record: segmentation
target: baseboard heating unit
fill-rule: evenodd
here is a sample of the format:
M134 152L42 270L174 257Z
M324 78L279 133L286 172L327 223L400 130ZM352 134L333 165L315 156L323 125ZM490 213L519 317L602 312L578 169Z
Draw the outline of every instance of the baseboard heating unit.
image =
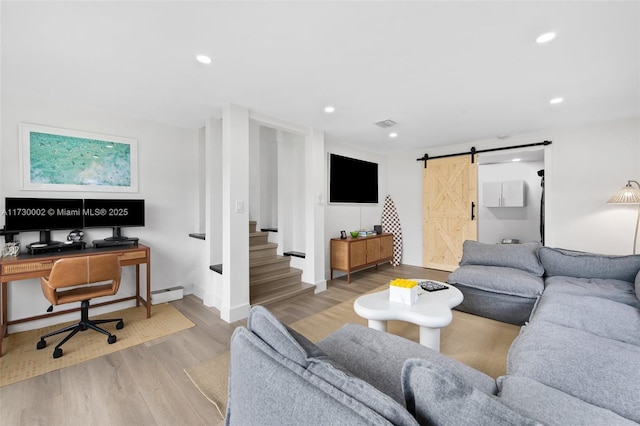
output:
M177 287L166 288L168 289L156 290L151 292L151 301L152 305L169 302L182 299L184 294L184 288L181 286L175 286Z

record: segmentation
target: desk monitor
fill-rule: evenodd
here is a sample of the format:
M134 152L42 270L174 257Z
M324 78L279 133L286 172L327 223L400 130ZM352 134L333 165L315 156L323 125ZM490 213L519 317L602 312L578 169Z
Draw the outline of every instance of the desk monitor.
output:
M68 230L79 229L83 227L83 199L20 198L6 197L5 202L5 209L3 213L5 220L5 230L11 232L27 232L31 231L40 232L40 237L38 245L48 245L56 243L51 241L50 230Z
M84 228L113 228L112 237L105 238L106 241L126 241L128 237L122 236L121 227L141 227L145 226L145 202L141 199L84 199Z

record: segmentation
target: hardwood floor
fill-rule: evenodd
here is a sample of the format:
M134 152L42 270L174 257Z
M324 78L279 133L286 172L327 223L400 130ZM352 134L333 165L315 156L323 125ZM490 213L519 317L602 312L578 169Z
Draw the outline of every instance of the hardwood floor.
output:
M228 350L230 337L236 327L247 324L245 320L229 324L219 319L219 311L205 307L197 297L190 295L171 304L195 323L196 327L159 339L11 385L0 388L0 424L9 426L16 425L198 425L217 423L219 418L216 409L192 384L183 370L211 358ZM282 322L289 324L380 286L397 277L410 277L446 280L448 272L403 265L394 268L382 264L377 270L373 268L351 274L351 284L346 284L346 276L329 281L327 291L318 294L304 296L292 301L279 302L268 307Z

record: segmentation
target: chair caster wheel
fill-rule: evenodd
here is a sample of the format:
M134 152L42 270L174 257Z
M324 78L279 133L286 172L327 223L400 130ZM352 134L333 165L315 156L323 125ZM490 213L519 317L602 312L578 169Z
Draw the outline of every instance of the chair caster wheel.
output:
M110 335L107 340L109 344L112 344L116 342L117 340L117 339L116 335Z
M63 355L63 350L60 348L56 348L53 353L53 357L54 359L59 358Z
M37 344L36 348L39 350L40 350L46 347L46 341L44 340L40 340Z
M122 320L120 321L116 324L116 329L122 329L124 327L124 323Z

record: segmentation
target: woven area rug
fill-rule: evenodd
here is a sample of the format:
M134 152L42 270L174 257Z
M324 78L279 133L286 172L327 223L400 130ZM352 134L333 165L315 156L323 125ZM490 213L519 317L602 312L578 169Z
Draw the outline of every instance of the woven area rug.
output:
M511 344L520 331L520 327L453 310L453 319L452 324L441 330L441 353L445 354L481 371L490 376L496 378L506 373L506 357ZM223 418L226 411L229 363L229 351L185 370L188 377L210 402L215 404ZM367 326L367 321L357 315L353 309L354 298L327 309L292 324L289 326L314 342L321 340L347 323L357 323ZM388 332L402 336L415 342L419 342L419 329L416 325L400 321L388 321ZM386 289L386 285L372 291L380 291Z
M59 324L39 329L11 334L3 339L3 353L0 359L0 386L4 386L111 353L186 329L195 325L170 304L158 304L151 307L151 318L146 319L146 307L141 306L91 317L92 319L107 318L123 318L125 325L121 330L115 330L115 323L105 324L104 328L117 336L117 341L113 344L107 344L107 336L91 330L79 333L62 346L63 356L53 360L52 355L55 345L63 339L66 333L46 339L47 347L41 350L36 350L36 345L42 335L74 323Z

